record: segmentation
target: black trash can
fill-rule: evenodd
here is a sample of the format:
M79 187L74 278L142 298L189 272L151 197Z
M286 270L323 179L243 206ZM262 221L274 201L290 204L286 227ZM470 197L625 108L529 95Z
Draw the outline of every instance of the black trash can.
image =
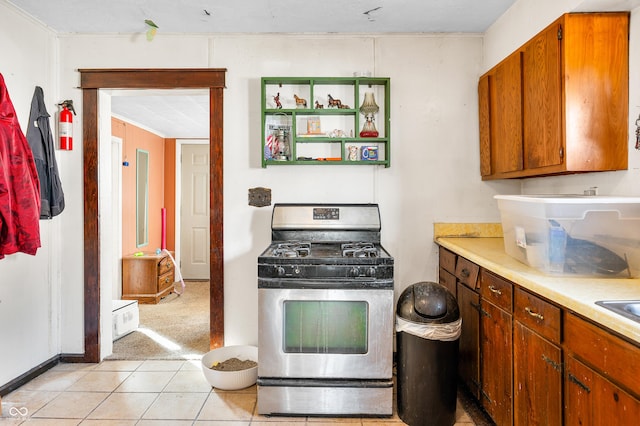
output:
M397 404L399 417L410 426L452 426L455 422L457 391L458 346L461 329L461 320L456 299L444 286L431 282L419 282L408 287L399 298L396 311L397 379Z

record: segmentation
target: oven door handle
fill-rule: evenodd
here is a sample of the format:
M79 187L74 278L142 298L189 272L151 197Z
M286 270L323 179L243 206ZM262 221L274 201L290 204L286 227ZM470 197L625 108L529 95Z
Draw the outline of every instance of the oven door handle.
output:
M394 288L394 279L361 279L339 280L292 279L280 279L258 278L258 288L262 289L350 289L357 290L362 289L385 290Z

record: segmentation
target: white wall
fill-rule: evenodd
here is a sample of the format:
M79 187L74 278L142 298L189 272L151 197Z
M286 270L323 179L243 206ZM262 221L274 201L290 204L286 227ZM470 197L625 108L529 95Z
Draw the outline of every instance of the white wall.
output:
M19 253L7 256L0 261L0 367L0 385L3 384L60 353L61 257L59 253L60 248L62 215L50 220L40 221L41 246L35 257ZM3 76L22 129L26 133L32 97L36 86L43 87L47 111L52 115L56 114L58 101L57 84L58 71L56 62L57 50L56 36L31 20L18 13L4 1L0 1L0 44L2 51L0 58L0 72ZM65 153L57 152L59 162Z

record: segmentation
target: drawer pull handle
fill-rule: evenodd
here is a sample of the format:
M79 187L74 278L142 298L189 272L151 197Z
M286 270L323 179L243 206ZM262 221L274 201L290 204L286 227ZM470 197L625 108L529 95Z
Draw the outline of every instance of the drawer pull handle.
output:
M501 290L492 285L491 285L488 287L491 292L497 295L502 295L502 294Z
M557 371L561 372L562 370L562 365L558 363L557 363L550 358L543 354L542 355L542 359L547 363L553 368Z
M470 275L470 273L468 269L464 268L461 270L461 274L463 278L468 278Z
M493 404L494 401L490 398L489 394L483 389L480 389L481 396L486 399L489 403Z
M571 373L568 373L568 380L574 383L588 393L590 393L590 388L583 383L575 376Z
M525 311L531 316L542 321L543 319L544 321L544 316L534 311L529 307L525 307Z

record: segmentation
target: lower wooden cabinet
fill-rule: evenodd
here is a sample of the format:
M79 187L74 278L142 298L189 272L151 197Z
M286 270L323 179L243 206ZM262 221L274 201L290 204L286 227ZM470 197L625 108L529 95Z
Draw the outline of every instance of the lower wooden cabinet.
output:
M565 382L565 425L595 426L602 425L630 425L637 424L640 420L640 401L573 357L567 357Z
M550 342L534 332L518 321L515 320L513 333L514 403L514 425L530 425L553 426L562 424L562 352L560 347Z
M462 323L461 335L459 341L459 355L458 370L460 378L467 387L476 398L480 400L480 311L480 297L478 293L472 290L458 281L457 288L458 302Z
M512 320L512 315L483 299L480 303L482 307L481 320L481 404L498 426L512 424Z
M441 256L439 281L450 287L455 278L457 299L463 323L459 344L459 377L497 425L578 425L585 426L638 424L640 417L640 344L626 340L554 303L542 298L515 282L510 281L453 253L447 250L444 263Z
M607 424L616 425L628 425L637 424L640 420L640 348L611 334L592 324L567 312L564 323L565 347L569 353L566 359L565 384L565 424L591 426Z
M454 296L457 296L457 281L455 275L449 272L442 267L439 267L439 283L446 287Z
M561 313L559 308L529 292L516 288L514 292L514 318L513 341L514 375L514 425L545 425L550 426L562 424L562 377L563 373L562 352L560 345Z

